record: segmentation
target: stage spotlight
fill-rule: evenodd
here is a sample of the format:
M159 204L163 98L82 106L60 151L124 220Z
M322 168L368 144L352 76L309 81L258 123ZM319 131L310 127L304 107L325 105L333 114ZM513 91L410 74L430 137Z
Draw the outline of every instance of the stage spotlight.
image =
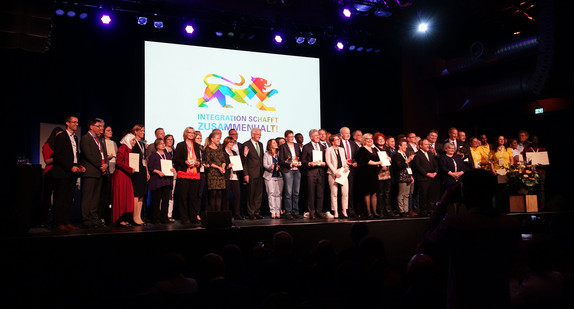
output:
M112 21L111 16L107 14L103 14L100 19L103 24L105 25L109 25Z
M380 49L376 49L375 48L374 53L380 53L381 50Z
M226 34L230 37L234 37L235 35L236 34L232 31L231 31Z
M358 47L357 50L359 52L363 51L363 47Z
M72 18L76 16L76 12L74 11L68 11L67 14L67 16Z
M255 38L255 34L251 34L250 36L249 34L248 40L251 40Z
M336 44L337 51L338 50L343 50L345 46L343 42L339 41Z
M347 8L343 8L341 12L341 15L345 18L350 18L352 16L352 12L351 9Z
M79 17L79 18L83 20L87 18L88 16L88 14L84 12L80 14Z
M366 51L368 53L373 51L373 48L367 48Z
M317 40L312 33L309 33L309 35L307 39L307 43L310 45L311 45L315 44Z
M274 36L274 42L277 44L281 44L283 40L281 35L278 34Z
M419 23L419 24L417 28L417 31L421 33L424 33L428 31L428 23L424 22L423 22Z
M143 26L147 24L148 20L148 18L147 17L139 16L141 17L137 17L137 22L138 24Z
M162 29L164 26L163 21L154 21L154 27L157 29Z
M63 16L65 13L66 12L62 9L57 9L55 12L56 15L59 16Z
M297 44L301 44L305 42L305 37L301 36L297 36L296 38L296 42Z
M218 37L222 37L223 36L223 32L217 31L216 30L215 35Z
M348 49L351 51L355 50L356 48L356 46L355 45L351 45L351 47L350 45Z
M186 33L190 35L193 34L194 30L195 30L193 26L191 25L186 25L185 29Z

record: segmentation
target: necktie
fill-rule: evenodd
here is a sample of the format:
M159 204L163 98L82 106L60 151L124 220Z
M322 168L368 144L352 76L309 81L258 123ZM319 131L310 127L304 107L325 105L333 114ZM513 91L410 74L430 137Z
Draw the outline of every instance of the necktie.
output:
M260 150L258 145L256 144L254 144L254 146L256 149L258 155L260 158Z
M345 147L347 159L351 159L350 151L348 141L345 141Z

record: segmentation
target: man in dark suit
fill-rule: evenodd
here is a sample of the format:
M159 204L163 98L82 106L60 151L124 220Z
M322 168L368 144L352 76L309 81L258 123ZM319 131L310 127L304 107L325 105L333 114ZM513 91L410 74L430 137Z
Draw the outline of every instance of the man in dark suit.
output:
M442 144L437 141L438 137L438 131L434 129L431 129L427 135L427 139L429 142L429 151L434 157L438 162L444 153L443 144Z
M303 147L301 163L307 169L307 185L308 191L307 202L309 213L309 219L313 219L316 217L326 218L326 215L322 211L324 198L325 174L326 165L325 160L325 148L320 143L318 130L312 129L309 133L310 139L311 141ZM314 151L322 151L321 161L312 160Z
M357 205L360 203L360 198L354 198L359 196L359 194L354 194L355 188L356 169L357 165L355 158L356 153L360 147L351 139L351 133L349 127L342 127L340 130L341 139L341 143L340 147L344 148L349 168L349 173L348 177L349 189L348 216L352 218L356 217L359 212L356 208L355 201L356 199Z
M88 121L89 131L83 136L80 142L81 156L81 161L86 170L82 177L82 195L81 208L83 225L89 228L97 228L103 224L99 215L99 206L103 180L102 176L107 172L108 165L107 154L103 140L100 138L103 131L104 123L99 119L92 119Z
M429 151L429 141L426 139L422 139L419 143L420 150L416 153L413 162L415 183L418 183L419 195L419 201L420 211L422 215L430 215L433 206L440 198L440 183L438 180L438 162Z
M448 130L449 138L445 139L443 143L449 143L455 146L455 154L459 156L463 161L467 159L469 154L469 149L468 144L465 143L458 139L458 131L456 128L452 127Z
M261 137L261 131L258 127L251 130L251 139L243 143L243 150L241 153L243 157L244 172L244 179L247 184L248 190L248 215L251 220L264 218L260 214L263 192L263 159L264 151L263 144L259 141Z
M300 169L301 163L301 150L294 141L294 132L290 130L286 130L284 134L286 141L287 142L279 147L279 151L278 158L284 180L283 197L283 202L285 210L285 218L290 220L295 219L300 219L299 208L301 180L301 173Z
M75 133L78 127L78 117L71 116L65 119L66 129L63 134L57 135L54 142L54 152L53 156L54 160L53 175L55 179L54 204L54 224L57 230L61 231L79 229L70 223L70 207L73 203L75 190L78 177L86 170L79 163L80 156L78 139Z

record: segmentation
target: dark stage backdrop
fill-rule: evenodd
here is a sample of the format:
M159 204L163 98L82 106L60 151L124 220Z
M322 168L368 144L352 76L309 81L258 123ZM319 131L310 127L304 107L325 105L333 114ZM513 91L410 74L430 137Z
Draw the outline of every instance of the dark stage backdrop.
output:
M3 77L1 97L4 131L7 135L8 144L15 143L16 147L8 152L11 157L9 167L20 156L31 158L31 163L39 163L38 144L45 142L39 140L39 123L62 123L67 115L77 115L84 129L86 120L95 117L103 118L114 128L114 139L119 140L121 133L144 121L144 94L143 41L149 40L319 57L321 70L321 112L322 126L329 131L336 132L343 126L370 132L378 131L393 135L412 131L424 137L430 128L438 128L440 141L447 137L446 129L453 125L465 130L470 135L487 133L493 143L498 133L514 137L521 128L540 135L544 144L551 152L551 163L558 168L552 171L551 189L570 204L568 191L572 183L570 175L573 171L570 156L564 141L574 134L574 128L570 123L573 115L571 89L565 94L570 95L560 109L534 116L525 106L531 102L518 101L497 103L466 110L439 111L439 106L446 103L437 94L432 72L423 67L438 67L430 55L421 58L425 51L423 45L409 45L404 42L390 42L380 54L340 53L325 44L305 49L273 46L270 42L262 40L239 43L218 42L199 33L193 38L174 37L152 28L145 30L133 21L119 21L112 29L97 28L93 22L81 22L67 18L54 18L47 52L32 52L19 49L0 49L0 61ZM147 128L149 141L155 128ZM487 79L493 76L481 76L476 79ZM442 93L449 93L449 89L441 89ZM13 187L8 186L6 192L11 192ZM307 142L307 133L302 131Z

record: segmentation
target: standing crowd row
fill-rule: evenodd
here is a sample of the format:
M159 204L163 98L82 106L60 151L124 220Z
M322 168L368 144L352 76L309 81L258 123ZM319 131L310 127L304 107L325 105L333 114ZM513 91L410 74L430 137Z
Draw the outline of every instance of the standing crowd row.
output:
M495 145L490 145L485 134L466 140L466 133L451 127L443 143L438 142L438 131L430 130L424 139L413 133L391 137L378 132L373 134L342 127L336 135L323 130L310 129L308 143L304 143L304 135L286 129L284 136L261 143L261 130L253 128L247 141L239 143L237 130L230 130L225 138L219 129L210 132L203 144L203 135L190 126L183 130L183 141L174 146L174 136L159 128L155 129L155 141L146 145L144 125L137 125L122 137L119 148L112 138L112 129L101 119L88 120L89 131L79 139L76 134L79 118L71 116L66 119L66 128L55 128L42 149L45 164L45 201L42 207L40 224L47 223L53 193L53 225L58 230L79 229L70 220L70 210L77 187L81 188L81 213L83 227L94 228L110 223L125 226L144 224L145 218L142 214L147 196L151 192L149 219L155 224L167 224L179 219L183 224L200 223L203 210L210 212L230 211L235 220L263 219L262 205L268 204L271 218L302 219L328 218L428 216L444 190L457 183L466 170L483 167L496 173L523 159L526 151L544 151L536 137L529 141L528 132L520 131L518 141L499 136Z

